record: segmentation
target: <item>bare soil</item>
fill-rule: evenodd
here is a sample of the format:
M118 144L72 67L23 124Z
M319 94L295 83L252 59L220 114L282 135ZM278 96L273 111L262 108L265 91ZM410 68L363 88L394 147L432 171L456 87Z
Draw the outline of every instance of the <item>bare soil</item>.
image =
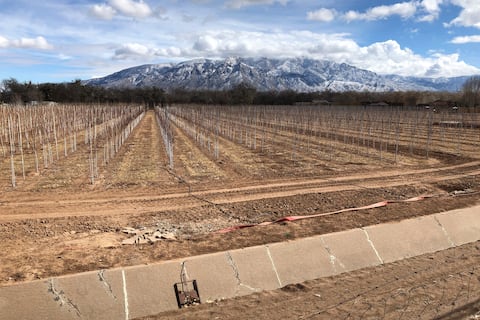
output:
M9 187L6 178L0 182L0 249L2 253L0 268L0 285L92 270L141 264L310 236L476 205L480 203L480 152L468 151L467 156L432 150L430 158L402 156L402 161L395 165L357 156L346 159L338 158L330 163L323 157L317 157L301 145L316 143L314 138L300 143L294 160L290 154L282 154L282 141L292 141L291 133L285 132L272 151L253 149L222 138L220 158L216 158L199 146L179 128L175 126L175 168L170 170L154 113L149 111L114 159L106 166L101 168L100 179L92 186L85 174L88 158L86 147L61 159L38 175L28 174L26 180L18 179L16 189ZM254 224L292 215L308 215L367 205L384 200L402 200L421 195L436 195L423 201L407 203L394 203L385 207L344 213L296 222L248 228L224 234L215 233L219 229L242 224ZM306 308L299 295L310 296L317 286L327 282L331 287L338 279L324 279L313 283L246 298L246 305L254 304L271 312L276 308L267 305L267 300L289 300L298 309ZM126 227L152 227L175 234L176 240L137 245L121 245L128 235L121 231ZM394 264L374 270L360 271L344 277L365 277L364 281L383 281L410 273L409 268ZM426 279L435 275L428 272L436 262L429 258L419 258L416 263ZM458 249L478 262L478 244ZM244 314L245 310L223 301L234 318ZM458 150L472 150L474 142L466 141ZM5 161L0 170L5 178L8 166ZM355 288L369 288L361 282ZM328 302L319 306L331 306L333 299Z

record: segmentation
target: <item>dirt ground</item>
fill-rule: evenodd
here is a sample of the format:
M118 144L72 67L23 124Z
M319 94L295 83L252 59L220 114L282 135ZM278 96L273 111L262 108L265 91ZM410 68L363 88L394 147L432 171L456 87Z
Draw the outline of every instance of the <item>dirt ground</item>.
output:
M276 132L282 138L276 142L275 151L255 150L221 137L221 157L215 158L179 128L175 126L175 168L170 170L153 110L148 112L114 160L100 170L100 178L91 186L84 169L88 164L86 146L62 159L37 175L27 173L26 180L18 179L17 189L9 187L7 177L0 181L0 246L1 253L0 285L92 270L157 262L176 258L299 238L476 205L480 203L480 153L469 152L467 157L432 151L429 159L405 156L401 164L380 163L368 158L338 160L327 166L325 158L313 156L304 145L307 141L310 149L316 140L299 141L295 159L281 153L282 141L288 142L291 138L288 133ZM309 311L330 307L343 300L326 300L313 295L325 288L334 294L336 283L343 280L347 284L359 277L357 289L364 290L378 281L386 283L393 277L407 278L410 273L428 280L435 276L431 267L436 264L436 259L422 257L415 260L415 267L395 264L341 276L346 280L326 279L244 298L240 308L233 302L218 302L230 309L229 315L219 313L219 319L244 315L245 309L276 309L266 301L290 301L296 310L305 308L302 296L321 303ZM292 215L309 215L368 205L385 200L402 200L423 195L434 196L418 202L392 203L385 207L337 214L296 222L254 227L221 234L215 231L232 226L258 223ZM174 239L134 245L122 245L122 241L131 236L121 231L127 227L139 229L150 228L173 235ZM462 252L468 259L459 261L457 266L479 263L478 244L464 246L453 253ZM213 305L199 307L200 317L207 317ZM189 317L188 311L166 317ZM446 256L450 253L440 253L442 259L456 260ZM343 297L356 296L354 289ZM381 289L373 299L381 299ZM0 169L9 167L6 159ZM310 318L329 318L320 314ZM475 143L467 141L468 148Z

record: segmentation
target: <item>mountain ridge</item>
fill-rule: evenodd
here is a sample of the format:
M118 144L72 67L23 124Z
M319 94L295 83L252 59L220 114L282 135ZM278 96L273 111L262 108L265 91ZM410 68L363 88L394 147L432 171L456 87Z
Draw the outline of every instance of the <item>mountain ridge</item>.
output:
M337 63L332 61L303 58L276 59L266 58L250 58L230 57L222 60L204 59L187 60L179 63L147 64L121 70L105 77L85 80L84 84L112 88L157 87L167 90L179 88L191 90L228 90L242 83L246 83L259 91L272 91L293 90L299 92L325 91L329 90L338 92L349 91L369 91L376 92L399 91L458 91L469 76L445 78L409 77L394 75L382 75L343 63Z

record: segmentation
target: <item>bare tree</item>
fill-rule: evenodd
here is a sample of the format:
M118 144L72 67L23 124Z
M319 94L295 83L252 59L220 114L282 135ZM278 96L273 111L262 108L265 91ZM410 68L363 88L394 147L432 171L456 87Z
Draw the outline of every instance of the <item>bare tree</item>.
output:
M476 112L476 108L480 102L480 76L473 76L466 80L466 81L463 86L463 96L465 104L469 107L473 107Z

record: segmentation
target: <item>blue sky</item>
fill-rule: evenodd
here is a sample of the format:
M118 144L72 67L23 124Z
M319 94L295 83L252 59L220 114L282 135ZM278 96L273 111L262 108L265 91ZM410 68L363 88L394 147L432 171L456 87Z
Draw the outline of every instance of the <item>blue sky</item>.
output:
M480 74L480 0L421 0L407 1L321 0L317 1L301 0L167 0L163 1L145 0L44 0L40 1L20 0L0 0L0 80L14 78L20 81L45 82L59 82L103 76L128 67L144 64L176 62L199 58L224 58L229 56L252 57L305 57L343 62L379 73L435 77Z

